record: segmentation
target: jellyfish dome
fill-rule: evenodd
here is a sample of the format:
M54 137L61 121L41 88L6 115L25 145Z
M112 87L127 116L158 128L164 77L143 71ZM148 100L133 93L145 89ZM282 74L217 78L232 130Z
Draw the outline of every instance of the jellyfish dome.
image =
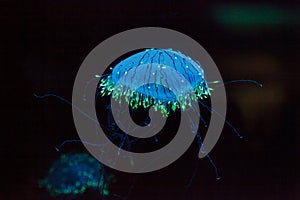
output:
M133 109L140 107L148 108L153 105L154 110L160 110L164 116L168 116L170 111L174 111L178 108L185 109L191 106L191 101L197 101L201 99L206 98L210 95L210 89L204 77L204 72L200 65L200 64L178 51L175 51L171 49L156 49L145 49L126 58L110 68L111 72L110 74L102 76L99 86L101 96L107 96L112 95L113 100L120 101L123 96L125 100ZM179 79L177 76L170 76L170 69L174 70L183 77ZM142 82L146 83L141 86L135 87ZM190 87L187 87L187 83ZM189 89L192 87L192 91Z

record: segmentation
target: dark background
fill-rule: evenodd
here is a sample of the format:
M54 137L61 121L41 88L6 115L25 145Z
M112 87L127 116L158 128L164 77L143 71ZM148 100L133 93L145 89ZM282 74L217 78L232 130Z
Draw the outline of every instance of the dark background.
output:
M55 93L70 100L75 76L82 61L93 48L105 39L127 29L149 26L156 26L174 29L188 35L200 43L209 53L217 65L224 80L243 79L254 79L264 84L263 89L251 84L239 83L227 86L228 109L227 118L246 138L240 141L229 127L225 127L220 139L212 152L212 156L219 169L222 179L217 181L212 167L207 159L200 160L198 170L192 185L188 190L184 187L189 181L196 163L197 148L194 144L184 156L170 166L159 171L139 176L111 171L117 175L117 182L111 186L111 193L126 196L132 183L136 180L134 187L130 192L129 199L300 199L299 166L299 124L298 107L299 99L299 62L300 8L298 2L278 1L235 1L231 2L211 1L129 1L103 0L85 1L49 0L36 2L20 1L13 5L6 2L1 3L2 36L1 55L1 93L3 130L1 144L2 199L52 199L46 190L38 188L38 181L46 176L50 166L60 155L53 149L64 140L78 138L73 122L71 107L53 98L41 100L34 98L33 94ZM67 152L82 148L77 144L70 144L63 150ZM92 194L85 194L81 199L95 199ZM107 199L119 199L114 196Z

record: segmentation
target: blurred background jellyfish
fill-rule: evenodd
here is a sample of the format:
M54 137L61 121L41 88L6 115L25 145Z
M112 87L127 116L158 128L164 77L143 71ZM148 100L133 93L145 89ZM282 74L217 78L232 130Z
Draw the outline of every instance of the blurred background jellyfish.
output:
M104 171L104 167L95 159L87 153L78 153L74 154L62 154L59 159L54 162L50 168L48 176L44 179L40 181L39 186L48 190L52 196L64 196L64 197L77 195L82 194L88 189L98 190L102 196L106 196L109 194L108 187L113 179L113 175L107 175Z

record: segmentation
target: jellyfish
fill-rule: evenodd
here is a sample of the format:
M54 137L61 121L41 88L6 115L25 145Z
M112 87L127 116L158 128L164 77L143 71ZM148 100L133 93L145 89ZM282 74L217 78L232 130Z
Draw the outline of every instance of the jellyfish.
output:
M167 130L163 129L155 136L146 139L133 137L123 132L124 125L122 124L116 124L111 113L111 107L108 106L108 120L104 123L112 130L109 138L112 140L117 138L120 142L114 143L127 151L140 152L140 149L144 149L151 145L152 149L158 149L168 142L162 142L160 145L154 144L160 142L160 136L162 132L168 132L172 136L164 136L163 141L172 139L180 122L177 113L183 112L194 109L192 102L199 103L209 110L209 107L204 105L204 101L209 99L212 90L206 81L204 71L199 62L193 60L189 57L180 52L169 49L150 48L152 49L146 49L138 50L123 59L111 64L106 72L101 76L96 94L96 100L107 97L111 97L116 102L126 101L130 108L131 117L135 118L136 124L143 126L148 125L150 120L148 116L150 107L152 107L155 111L159 111L165 119ZM200 149L202 145L202 139L199 129L195 134ZM216 166L208 154L208 158L215 170L217 179L220 179ZM191 127L198 129L199 123L190 120ZM207 124L199 112L199 117L206 128ZM140 148L134 148L137 146L136 141L142 142ZM98 121L103 120L103 111L101 116L98 116ZM118 127L122 125L123 128Z
M103 166L93 157L86 153L73 153L68 154L62 154L52 165L50 169L47 177L39 182L39 186L48 190L52 196L72 196L82 194L88 189L98 189L102 195L107 196L109 193L108 186L113 180L113 176L105 174L103 170Z

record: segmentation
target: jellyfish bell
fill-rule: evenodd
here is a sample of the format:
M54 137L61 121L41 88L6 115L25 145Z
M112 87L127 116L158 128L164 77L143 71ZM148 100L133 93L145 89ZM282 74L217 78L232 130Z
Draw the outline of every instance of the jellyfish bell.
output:
M142 106L145 108L153 107L155 111L160 110L163 116L168 116L170 111L174 111L181 107L182 111L192 106L190 102L209 97L210 93L208 85L204 77L204 72L199 63L196 62L189 57L180 52L174 51L171 49L147 49L132 55L121 61L112 68L111 74L100 79L100 93L102 96L107 95L112 95L113 100L120 101L124 97L126 102L134 109Z

